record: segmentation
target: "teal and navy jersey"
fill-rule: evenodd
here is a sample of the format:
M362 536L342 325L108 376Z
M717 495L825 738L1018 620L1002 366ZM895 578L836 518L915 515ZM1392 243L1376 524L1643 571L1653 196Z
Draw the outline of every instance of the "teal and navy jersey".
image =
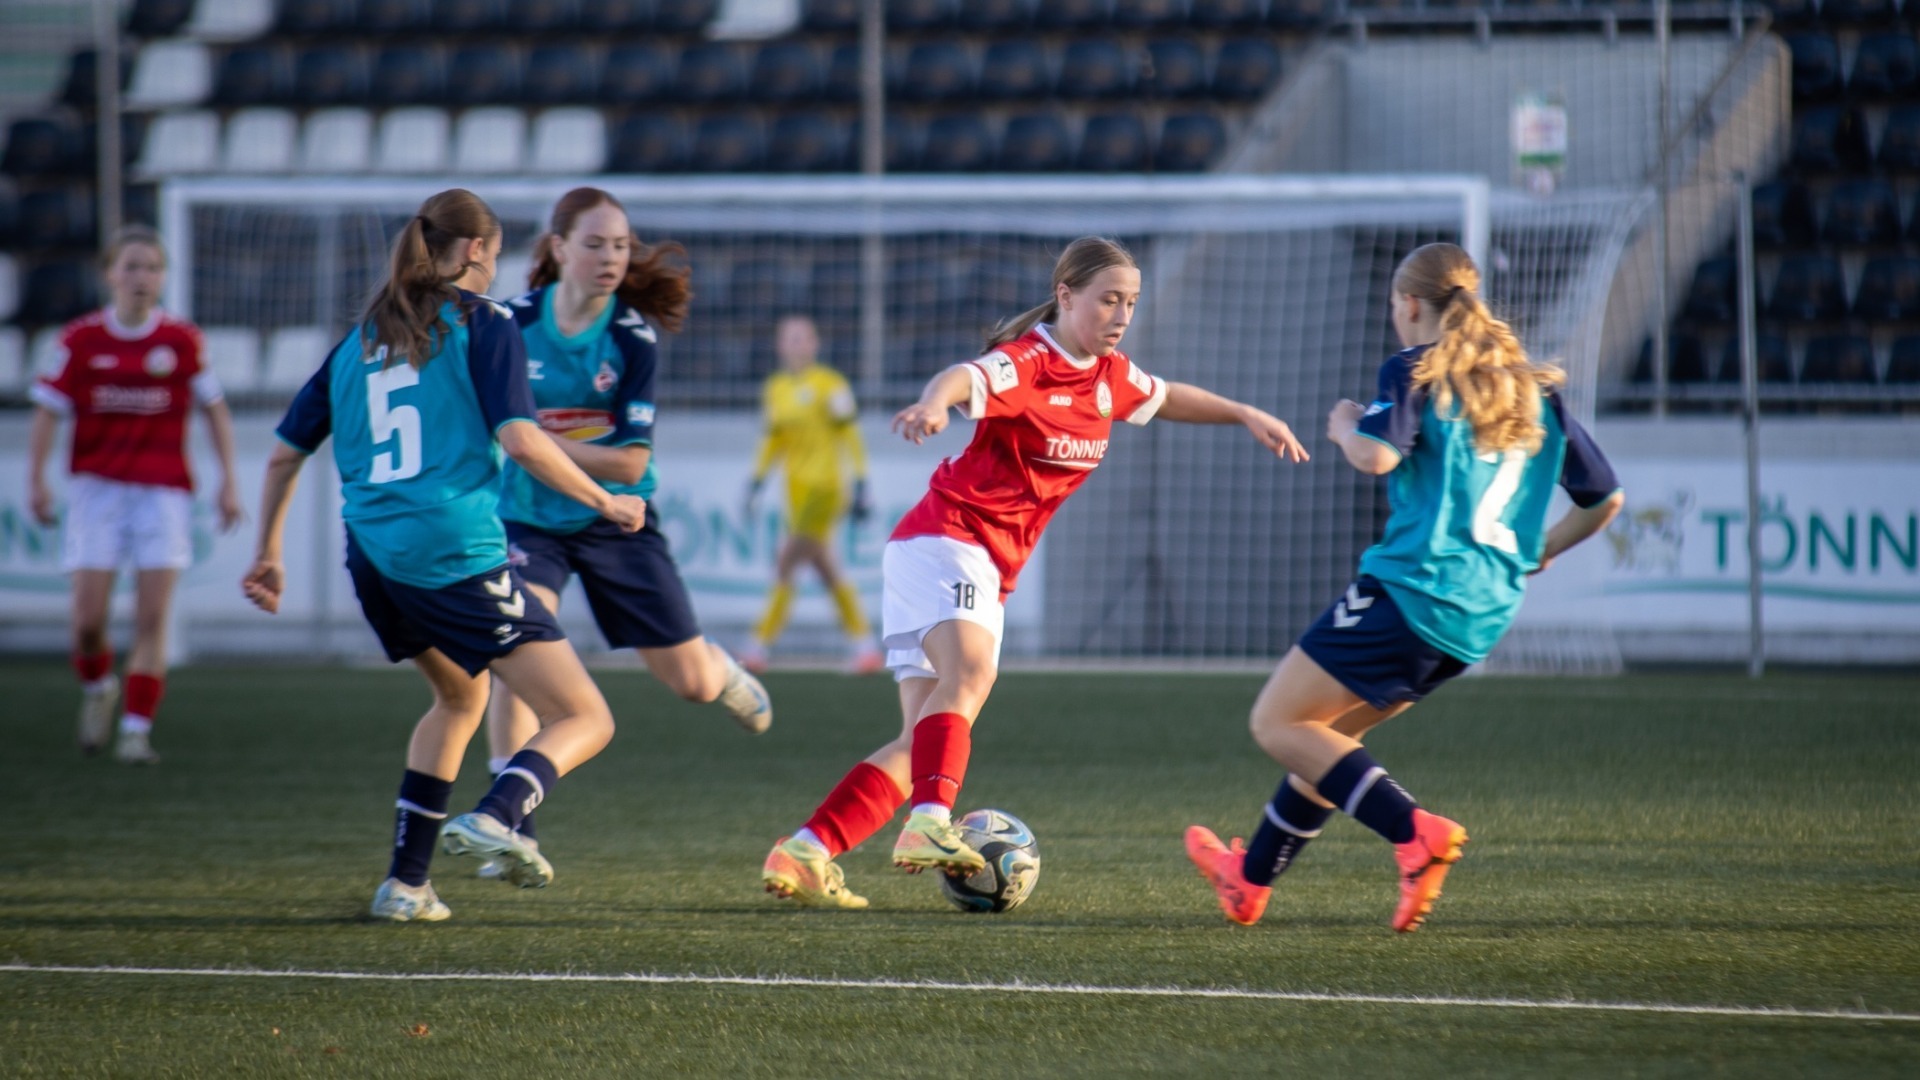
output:
M656 331L633 309L613 300L596 321L572 337L561 334L552 316L552 287L533 291L510 302L525 341L527 377L542 426L553 435L612 447L651 446L655 411ZM599 520L596 512L540 483L518 465L508 461L499 507L500 517L551 532L573 533ZM651 498L657 483L652 459L637 485L597 480L608 492Z
M1393 355L1380 371L1378 393L1359 424L1359 433L1393 448L1402 459L1388 475L1391 514L1382 539L1363 554L1358 570L1381 581L1415 633L1441 651L1472 664L1484 660L1515 618L1524 593L1526 576L1538 567L1546 536L1545 519L1555 485L1564 487L1576 505L1590 508L1606 500L1619 486L1612 467L1585 430L1567 412L1559 395L1545 393L1541 417L1546 436L1538 452L1481 453L1474 447L1472 425L1459 417L1441 417L1424 389L1415 387L1411 375L1424 346Z
M504 529L497 512L501 474L496 432L508 423L534 421L536 404L528 387L522 338L505 306L462 290L457 303L443 305L439 348L426 364L387 363L384 346L368 354L362 345L365 326L352 330L298 394L276 432L293 449L311 455L331 435L344 498L343 515L357 545L383 577L408 585L437 590L507 563Z

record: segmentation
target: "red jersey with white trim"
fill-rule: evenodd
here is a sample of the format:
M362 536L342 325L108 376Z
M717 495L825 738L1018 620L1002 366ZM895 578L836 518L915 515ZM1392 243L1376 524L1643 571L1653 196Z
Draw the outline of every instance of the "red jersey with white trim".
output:
M973 439L961 454L942 463L932 476L927 495L905 515L892 534L893 540L930 535L949 537L984 547L1000 571L1002 600L1013 591L1018 576L1056 510L1104 459L1114 418L1144 426L1164 403L1167 387L1119 352L1082 361L1061 348L1043 324L1016 340L1002 344L968 365L973 386L966 413L977 422Z
M123 482L193 490L185 446L188 413L194 403L211 404L223 397L216 378L204 366L201 334L192 323L155 311L143 327L122 327L109 309L74 320L61 333L59 370L51 377L38 380L29 393L34 402L74 421L70 471Z

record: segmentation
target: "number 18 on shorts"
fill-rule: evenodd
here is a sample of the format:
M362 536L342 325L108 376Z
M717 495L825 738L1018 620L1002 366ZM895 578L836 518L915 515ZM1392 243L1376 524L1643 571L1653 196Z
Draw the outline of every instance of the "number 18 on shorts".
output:
M987 629L994 637L996 666L1004 633L1004 609L1000 595L1000 573L983 547L946 537L922 536L890 541L883 551L883 644L888 652L888 665L898 679L936 677L921 644L926 633L942 622L961 621L973 623Z

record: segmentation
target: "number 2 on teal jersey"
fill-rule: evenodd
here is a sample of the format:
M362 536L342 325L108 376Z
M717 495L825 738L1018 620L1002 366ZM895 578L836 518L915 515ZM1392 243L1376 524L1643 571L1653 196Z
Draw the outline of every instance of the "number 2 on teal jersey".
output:
M410 405L389 405L388 398L392 392L419 384L419 373L411 364L402 362L371 372L367 375L367 397L372 441L376 446L394 439L397 443L392 450L380 452L372 458L368 483L383 484L416 476L422 468L421 439L421 418L417 408Z
M1478 460L1489 463L1498 462L1496 474L1476 506L1472 524L1472 534L1476 542L1512 554L1518 554L1518 541L1515 532L1501 520L1509 504L1518 492L1524 469L1529 455L1521 449L1509 449L1502 454L1484 453L1478 455Z

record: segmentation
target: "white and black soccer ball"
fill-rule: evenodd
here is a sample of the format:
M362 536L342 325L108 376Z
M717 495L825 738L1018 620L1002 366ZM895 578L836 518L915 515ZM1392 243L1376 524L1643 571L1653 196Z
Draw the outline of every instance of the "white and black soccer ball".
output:
M938 875L940 889L950 901L963 912L982 913L1007 912L1019 906L1033 892L1040 869L1040 856L1035 835L1023 822L1002 810L982 809L967 813L954 822L967 844L986 858L985 868L964 877L946 873Z

